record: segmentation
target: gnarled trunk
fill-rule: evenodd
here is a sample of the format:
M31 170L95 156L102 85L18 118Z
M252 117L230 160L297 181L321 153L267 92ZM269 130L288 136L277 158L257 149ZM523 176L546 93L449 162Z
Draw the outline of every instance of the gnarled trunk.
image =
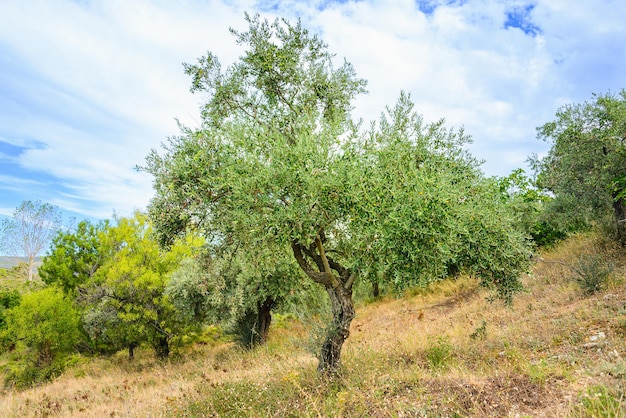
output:
M332 287L327 285L326 289L330 298L333 316L332 322L327 329L325 338L320 352L318 370L322 372L333 372L338 368L343 344L350 334L350 325L355 315L351 289L347 290L342 286Z
M324 248L325 236L321 230L316 241L307 247L295 241L292 244L294 255L299 265L306 274L317 283L324 285L330 299L333 317L332 321L326 331L326 335L320 351L318 371L326 373L334 373L340 365L341 352L343 344L350 334L350 325L355 315L354 304L352 298L352 286L356 276L350 270L326 255ZM313 261L317 269L310 264L309 260Z

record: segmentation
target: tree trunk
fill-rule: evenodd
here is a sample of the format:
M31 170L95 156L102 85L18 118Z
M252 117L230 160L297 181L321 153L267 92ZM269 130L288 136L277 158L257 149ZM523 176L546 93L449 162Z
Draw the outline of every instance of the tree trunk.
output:
M136 344L132 343L128 346L129 359L131 362L134 358L134 351L137 346Z
M154 347L155 352L158 359L166 359L169 355L170 350L169 349L169 344L167 336L162 336L158 338Z
M343 344L350 334L350 325L355 315L351 289L347 290L342 286L335 287L329 286L325 287L330 298L333 316L332 324L327 328L326 335L321 350L319 360L318 371L326 373L332 373L336 371L340 364L340 357Z
M28 258L28 282L33 281L34 275L33 271L35 262L35 258L34 257L29 255Z
M617 223L617 232L618 238L621 243L626 245L626 203L623 197L617 198L617 194L614 195L613 207L615 219Z
M372 284L372 294L373 298L378 298L380 295L380 291L378 279L374 279L373 283Z
M257 327L256 331L259 339L258 344L264 344L267 340L269 334L269 330L271 322L271 310L275 303L272 298L268 297L264 302L258 303L257 308Z
M322 345L319 360L318 371L331 374L337 371L340 364L341 352L343 344L350 334L350 325L355 315L354 304L352 298L352 289L355 278L355 274L350 270L326 255L324 248L325 237L322 230L314 243L307 247L297 242L291 243L295 258L302 269L311 279L317 283L324 285L330 299L333 319L326 331L326 335ZM309 263L309 259L313 261L317 269Z

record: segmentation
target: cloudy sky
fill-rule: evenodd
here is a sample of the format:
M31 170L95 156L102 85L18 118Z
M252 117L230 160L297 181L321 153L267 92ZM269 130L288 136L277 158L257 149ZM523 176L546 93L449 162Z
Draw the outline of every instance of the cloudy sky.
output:
M402 89L410 92L419 112L430 122L445 117L449 126L464 127L473 137L472 153L485 161L483 169L487 175L505 175L517 167L525 168L528 155L546 152L546 146L536 139L535 128L552 119L557 109L564 104L590 100L592 93L617 92L626 87L626 2L622 0L474 0L363 1L142 0L0 0L0 215L10 215L23 200L39 200L58 205L62 210L79 218L103 219L145 208L152 194L150 176L135 170L150 150L178 131L175 118L192 127L198 123L198 109L202 98L189 93L190 80L183 73L182 62L193 62L208 51L216 53L224 65L232 62L242 53L227 28L245 29L244 12L259 13L266 18L302 19L304 25L321 36L338 58L352 62L359 76L368 80L368 94L355 101L355 114L367 120L376 118L386 105L393 105Z

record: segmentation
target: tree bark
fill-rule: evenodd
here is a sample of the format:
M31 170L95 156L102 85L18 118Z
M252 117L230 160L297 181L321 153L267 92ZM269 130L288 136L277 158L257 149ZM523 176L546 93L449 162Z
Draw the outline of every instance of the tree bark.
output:
M129 359L131 362L134 358L134 351L137 346L136 344L132 343L128 345Z
M332 322L326 331L326 335L321 350L319 360L318 371L325 373L334 373L339 367L342 348L343 344L350 334L350 325L355 316L355 312L352 297L352 291L346 289L342 286L335 287L327 286L326 289L330 298L333 316Z
M169 344L167 336L161 336L160 338L159 336L154 347L156 354L157 358L162 359L166 359L169 355L170 350L169 348Z
M350 325L355 315L354 304L352 298L352 288L355 276L350 270L326 255L323 247L324 239L322 231L315 242L308 247L296 242L292 243L292 247L295 257L303 271L314 281L324 286L330 298L333 319L326 331L326 335L320 351L318 371L331 374L337 371L340 365L341 352L343 344L350 334ZM317 270L309 263L308 259L312 260L317 268Z
M257 306L257 331L259 339L258 343L263 344L267 341L269 333L269 329L271 324L271 310L275 303L272 298L268 297L263 303L259 302Z
M34 268L35 260L34 256L30 256L29 254L28 259L28 282L33 281L34 277L34 273L33 272Z
M372 294L373 298L378 298L380 295L380 291L378 279L374 279L373 283L372 284Z
M612 197L614 197L613 206L615 219L617 223L617 233L619 241L626 246L626 203L623 197L617 198L617 193Z

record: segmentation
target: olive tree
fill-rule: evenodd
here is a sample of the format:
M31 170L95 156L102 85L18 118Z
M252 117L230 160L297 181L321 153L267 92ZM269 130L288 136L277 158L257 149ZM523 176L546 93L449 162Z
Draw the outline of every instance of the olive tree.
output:
M619 94L594 95L592 101L567 105L557 111L555 120L547 123L538 128L538 137L551 145L548 154L542 158L534 156L531 160L541 186L554 193L555 198L551 203L551 215L559 217L563 223L573 228L599 221L617 233L617 238L626 244L626 90L622 90Z
M220 324L228 331L234 334L242 345L249 347L267 342L273 309L279 308L299 291L298 284L301 280L301 273L296 263L279 251L263 256L257 254L253 258L249 252L244 254L237 250L228 247L223 249L216 248L207 250L202 254L184 261L179 269L173 273L166 289L166 294L175 306L177 315L182 316L181 321ZM251 259L255 260L254 264L249 263Z
M356 278L388 280L400 286L440 279L453 269L466 269L481 275L485 284L494 285L506 299L519 287L518 277L526 262L527 248L523 237L512 229L509 216L501 210L497 187L482 178L477 162L462 149L469 138L461 131L446 129L443 123L425 124L415 111L408 95L402 94L396 107L388 109L378 124L365 133L350 119L351 102L366 86L347 61L337 67L326 45L300 25L280 20L270 22L246 15L250 28L245 32L231 31L239 45L248 47L239 60L223 71L216 56L210 53L185 69L192 78L192 92L200 92L208 99L202 108L202 125L199 129L182 128L182 135L170 139L162 152L151 151L144 169L154 176L155 195L148 210L162 245L189 231L201 231L209 242L238 247L252 266L261 254L269 263L290 255L309 279L325 288L333 314L319 353L320 371L335 371L339 365L341 352L355 314L352 291ZM272 275L266 275L266 282L277 279Z

